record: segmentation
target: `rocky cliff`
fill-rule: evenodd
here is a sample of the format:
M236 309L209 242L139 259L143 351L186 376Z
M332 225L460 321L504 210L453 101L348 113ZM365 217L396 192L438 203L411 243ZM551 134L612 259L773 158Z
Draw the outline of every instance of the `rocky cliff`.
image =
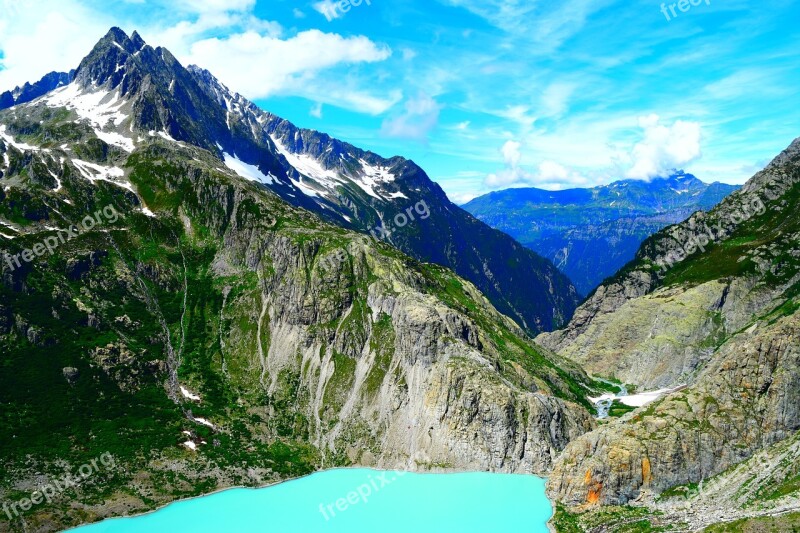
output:
M800 236L800 221L797 216L800 195L800 145L797 141L741 189L708 214L699 213L686 222L658 234L644 244L636 260L608 284L599 288L577 313L568 329L540 337L541 342L586 365L589 372L613 374L624 381L650 387L686 384L686 388L577 439L569 445L556 464L547 488L554 497L572 506L637 503L654 504L656 497L679 485L695 486L794 436L800 428L797 295L800 265L795 243Z

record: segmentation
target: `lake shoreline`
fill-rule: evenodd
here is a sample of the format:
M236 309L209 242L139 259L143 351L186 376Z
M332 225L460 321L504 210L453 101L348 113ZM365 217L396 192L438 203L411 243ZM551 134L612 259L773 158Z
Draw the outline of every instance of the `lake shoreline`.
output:
M255 492L277 488L281 486L307 479L320 474L339 472L368 471L378 473L397 473L412 474L423 477L428 476L442 477L464 475L485 475L510 476L522 478L534 478L546 484L547 478L536 474L500 472L481 470L453 469L438 469L431 471L406 470L401 468L385 469L355 465L343 467L324 468L308 474L258 486L236 485L220 488L207 493L174 500L147 511L138 513L106 517L97 521L84 523L62 531L68 532L81 531L86 528L104 523L125 519L133 519L146 517L163 511L171 506L211 497L223 493L236 490L243 490ZM555 503L548 498L545 491L545 496L550 508L550 517L547 522L547 527L550 528L549 523L556 511Z

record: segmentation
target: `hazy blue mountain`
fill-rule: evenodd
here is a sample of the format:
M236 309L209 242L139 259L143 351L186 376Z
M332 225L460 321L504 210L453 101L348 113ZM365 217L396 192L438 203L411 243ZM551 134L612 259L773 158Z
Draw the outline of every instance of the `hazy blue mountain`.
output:
M678 172L671 176L650 181L625 180L594 188L551 191L534 188L518 188L489 193L462 206L482 221L509 234L530 249L551 260L568 276L584 296L631 260L644 240L664 227L683 221L696 211L710 209L739 187L720 183L706 184L690 174Z

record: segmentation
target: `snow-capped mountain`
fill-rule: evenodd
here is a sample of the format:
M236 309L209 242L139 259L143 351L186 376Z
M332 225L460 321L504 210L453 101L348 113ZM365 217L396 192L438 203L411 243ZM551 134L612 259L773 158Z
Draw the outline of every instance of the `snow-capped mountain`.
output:
M418 260L443 265L476 284L499 310L531 332L549 330L568 320L579 300L574 286L549 261L524 248L508 236L485 225L449 201L442 189L411 161L401 157L387 159L315 131L302 129L264 110L228 88L207 71L195 66L184 68L167 49L147 45L135 31L131 36L114 27L79 65L71 82L27 103L10 108L12 115L65 109L74 115L76 125L97 140L93 149L106 153L107 166L91 163L68 144L51 148L39 155L73 167L88 179L112 182L132 190L125 174L126 158L161 141L206 149L219 159L220 167L273 192L290 204L313 211L327 221L382 238ZM13 137L26 133L9 124L4 138L9 146L21 147ZM43 182L51 182L56 170L42 174Z

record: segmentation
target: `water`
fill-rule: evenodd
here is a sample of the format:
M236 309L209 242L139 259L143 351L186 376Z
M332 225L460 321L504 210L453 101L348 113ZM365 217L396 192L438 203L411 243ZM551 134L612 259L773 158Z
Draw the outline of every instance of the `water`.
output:
M423 533L432 531L485 532L490 531L547 532L546 523L552 515L552 507L545 495L543 479L533 476L480 473L454 474L421 474L386 472L364 469L343 469L323 472L263 489L233 489L207 496L175 503L153 513L136 517L113 519L75 529L81 533L188 532L298 532L353 533L378 531Z
M600 378L593 378L596 380L618 388L619 392L615 395L609 394L604 395L594 400L594 404L597 411L596 419L604 419L608 418L610 409L615 400L628 395L627 387L625 385L617 383L613 383Z

